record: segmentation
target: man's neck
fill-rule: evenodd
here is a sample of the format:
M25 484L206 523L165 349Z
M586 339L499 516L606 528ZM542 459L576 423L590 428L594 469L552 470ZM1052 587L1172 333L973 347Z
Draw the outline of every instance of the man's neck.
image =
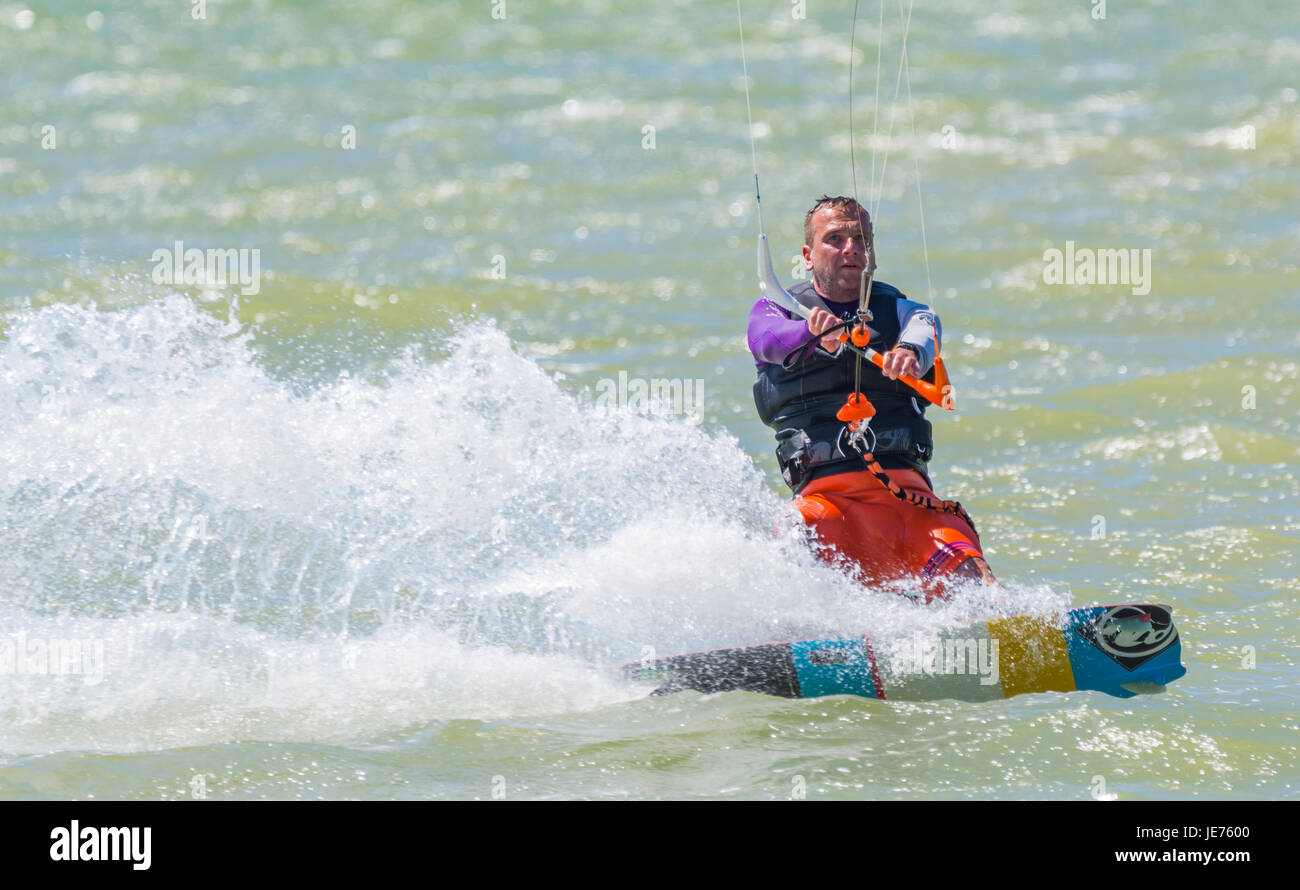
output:
M826 295L818 285L816 281L812 280L812 286L816 293L824 300L830 303L838 304L842 306L848 303L858 303L858 297L852 296L847 299L841 300Z

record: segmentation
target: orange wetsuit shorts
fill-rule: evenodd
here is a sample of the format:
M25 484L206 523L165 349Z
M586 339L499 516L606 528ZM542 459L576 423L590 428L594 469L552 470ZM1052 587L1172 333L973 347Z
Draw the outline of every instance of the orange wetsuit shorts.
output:
M921 507L897 498L869 472L865 470L828 476L812 480L791 503L822 544L834 549L823 554L830 561L839 554L857 566L863 583L887 581L913 577L922 581L926 601L943 595L944 581L970 558L983 556L977 533L965 520L954 514ZM939 500L921 474L912 469L889 469L884 472L901 488L932 499Z

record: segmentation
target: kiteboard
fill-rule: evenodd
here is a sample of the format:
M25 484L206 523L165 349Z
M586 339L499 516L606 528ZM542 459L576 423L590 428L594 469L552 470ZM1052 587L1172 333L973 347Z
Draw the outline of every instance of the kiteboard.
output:
M963 624L937 634L879 638L862 635L746 646L645 659L623 666L627 678L658 683L655 695L688 690L710 693L743 690L790 698L853 695L886 700L911 701L949 699L981 702L1028 693L1092 690L1123 698L1160 691L1187 672L1181 661L1181 643L1168 605L1137 604L1083 608L1061 613L999 617Z

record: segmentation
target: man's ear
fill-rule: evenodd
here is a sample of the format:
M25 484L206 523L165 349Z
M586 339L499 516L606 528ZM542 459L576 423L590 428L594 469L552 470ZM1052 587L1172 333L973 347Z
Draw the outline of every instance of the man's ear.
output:
M805 268L810 270L814 267L811 259L811 248L805 244L802 248L802 253L805 263Z

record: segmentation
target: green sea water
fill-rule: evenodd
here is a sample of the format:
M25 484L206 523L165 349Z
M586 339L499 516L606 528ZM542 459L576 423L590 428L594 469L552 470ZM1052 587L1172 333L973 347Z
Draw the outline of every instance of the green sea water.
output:
M976 516L990 564L1024 611L1138 601L1172 605L1189 674L1159 697L1047 694L981 704L777 699L743 693L649 697L615 670L638 656L829 633L906 632L916 610L887 591L863 590L771 531L787 495L754 404L744 321L756 296L753 174L736 12L729 3L370 2L0 3L0 639L84 640L100 644L102 675L0 671L0 798L790 798L1296 798L1297 768L1300 247L1300 23L1293 4L1132 3L932 2L860 8L851 52L852 3L745 2L745 38L765 225L782 278L795 281L804 212L820 194L856 193L874 205L880 277L940 312L958 410L935 417L935 488ZM1150 250L1146 282L1048 283L1046 250ZM168 281L155 257L182 248L258 251L256 282ZM691 382L693 409L664 417L601 402L619 376Z

